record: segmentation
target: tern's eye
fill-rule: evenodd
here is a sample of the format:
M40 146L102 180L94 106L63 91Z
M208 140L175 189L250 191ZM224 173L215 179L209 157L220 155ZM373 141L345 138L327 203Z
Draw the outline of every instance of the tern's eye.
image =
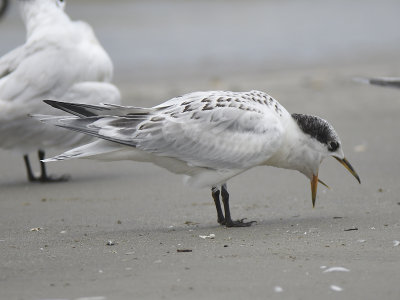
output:
M65 0L56 0L57 5L62 7L63 6L65 5Z
M339 147L339 143L335 141L332 141L328 142L328 150L332 152L336 151Z

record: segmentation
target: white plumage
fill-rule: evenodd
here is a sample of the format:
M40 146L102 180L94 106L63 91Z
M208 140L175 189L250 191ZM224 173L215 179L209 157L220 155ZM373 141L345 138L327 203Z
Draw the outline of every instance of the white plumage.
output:
M58 128L45 126L29 118L27 114L45 114L50 112L48 106L43 103L42 99L56 99L66 101L74 101L78 98L80 102L94 104L106 101L110 103L120 103L120 97L119 90L113 85L109 83L112 79L113 67L111 60L96 38L91 27L86 23L79 21L72 21L64 11L64 1L58 0L19 0L20 11L26 27L27 34L26 43L0 58L0 147L4 149L17 150L23 154L27 154L33 151L64 147L71 147L88 141L88 137Z
M120 158L144 161L150 161L175 173L185 174L190 177L189 182L195 186L202 187L223 183L229 178L245 170L268 161L282 145L286 129L290 122L294 122L289 114L276 100L264 93L253 91L249 93L217 92L197 92L172 99L162 104L149 109L129 107L104 106L104 111L94 111L103 117L76 118L78 117L47 119L57 125L94 135L106 139L72 150L74 157L88 157L95 154L97 159L115 160ZM70 158L68 152L47 161ZM257 96L257 101L251 100ZM210 178L210 172L215 174Z
M212 188L213 194L217 209L219 222L228 226L248 226L251 222L233 222L230 217L226 183L228 179L257 165L266 165L296 170L301 172L311 180L314 205L315 199L319 165L325 157L332 156L338 159L359 180L358 176L344 157L340 141L332 126L321 118L296 114L290 115L285 108L270 96L260 91L240 92L211 91L191 93L178 97L151 108L126 107L106 104L99 106L84 105L54 101L45 101L50 105L75 115L70 117L34 116L42 121L101 138L101 140L73 149L46 161L54 161L75 158L86 158L106 160L121 160L125 159L144 162L151 162L174 173L185 175L188 183L196 186ZM219 203L219 186L225 208L225 218L222 214Z

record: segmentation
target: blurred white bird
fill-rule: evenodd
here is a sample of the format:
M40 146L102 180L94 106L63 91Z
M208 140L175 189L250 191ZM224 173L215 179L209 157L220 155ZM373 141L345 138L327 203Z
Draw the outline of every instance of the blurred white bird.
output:
M354 78L355 81L368 84L375 85L391 87L396 88L400 88L400 78L398 77L377 77L373 78Z
M113 67L111 60L96 38L92 29L88 24L80 21L72 21L64 11L65 0L18 0L21 14L26 27L27 34L26 43L0 58L0 148L21 152L24 156L29 181L43 182L64 180L68 178L64 176L57 178L46 175L45 164L41 162L41 173L40 177L35 177L31 169L28 154L33 151L38 151L40 160L44 159L44 150L55 148L75 146L84 142L89 142L87 136L45 126L29 118L28 114L38 114L48 113L48 106L43 103L42 99L56 99L66 101L73 101L78 98L80 102L95 104L105 101L113 103L120 103L120 94L118 89L113 85L109 83L112 79Z
M61 117L49 116L35 116L41 121L91 135L102 139L74 149L45 161L56 161L74 158L85 158L105 160L130 160L153 163L174 173L186 175L186 182L199 187L210 187L217 211L219 223L231 227L249 226L253 222L232 221L229 206L229 197L226 184L227 180L255 166L264 165L296 170L303 174L311 180L312 201L315 206L319 165L325 157L332 156L340 162L360 181L358 175L344 156L340 141L332 126L324 120L318 117L299 114L291 114L273 98L261 91L237 92L210 91L193 93L172 99L152 108L126 107L106 104L99 106L53 101L44 101L50 105L74 115ZM222 211L219 198L221 193L225 216Z

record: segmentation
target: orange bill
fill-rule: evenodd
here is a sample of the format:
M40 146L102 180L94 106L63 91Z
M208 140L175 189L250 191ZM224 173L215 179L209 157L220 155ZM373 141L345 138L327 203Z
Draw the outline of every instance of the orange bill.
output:
M318 178L318 173L317 175L313 175L313 178L311 180L311 187L312 201L313 209L315 206L315 204L317 192Z

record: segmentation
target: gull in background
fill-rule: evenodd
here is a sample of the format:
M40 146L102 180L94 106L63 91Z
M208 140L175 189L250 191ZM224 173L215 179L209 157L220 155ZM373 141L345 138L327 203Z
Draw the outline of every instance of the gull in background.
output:
M130 160L142 162L151 162L174 173L186 175L186 183L199 187L209 187L216 206L218 222L229 227L244 227L253 224L243 220L233 221L230 213L227 180L253 167L263 165L296 170L302 173L310 180L313 207L316 199L319 166L324 158L331 156L337 159L360 182L358 175L344 156L341 143L337 134L328 122L318 117L300 114L291 114L272 97L260 91L240 92L211 91L191 93L172 99L152 108L127 107L105 104L99 106L44 100L48 104L75 116L33 116L41 121L94 136L101 139L74 149L45 161L57 161L75 158L86 158L110 161L115 160ZM220 195L224 206L224 214L220 202Z
M113 65L108 55L99 43L90 25L81 21L71 21L69 17L64 11L65 1L61 0L18 0L20 10L26 29L27 35L25 44L13 50L0 58L0 148L20 152L24 157L29 181L49 182L66 180L68 176L54 177L47 175L45 165L41 162L41 174L38 178L33 174L29 160L28 153L38 151L39 160L43 160L47 149L73 147L89 141L88 136L78 134L58 128L52 128L34 121L27 115L49 113L48 106L43 103L42 99L50 98L66 101L73 101L77 99L84 103L97 104L105 101L116 104L120 104L120 94L118 89L110 83L113 73Z

